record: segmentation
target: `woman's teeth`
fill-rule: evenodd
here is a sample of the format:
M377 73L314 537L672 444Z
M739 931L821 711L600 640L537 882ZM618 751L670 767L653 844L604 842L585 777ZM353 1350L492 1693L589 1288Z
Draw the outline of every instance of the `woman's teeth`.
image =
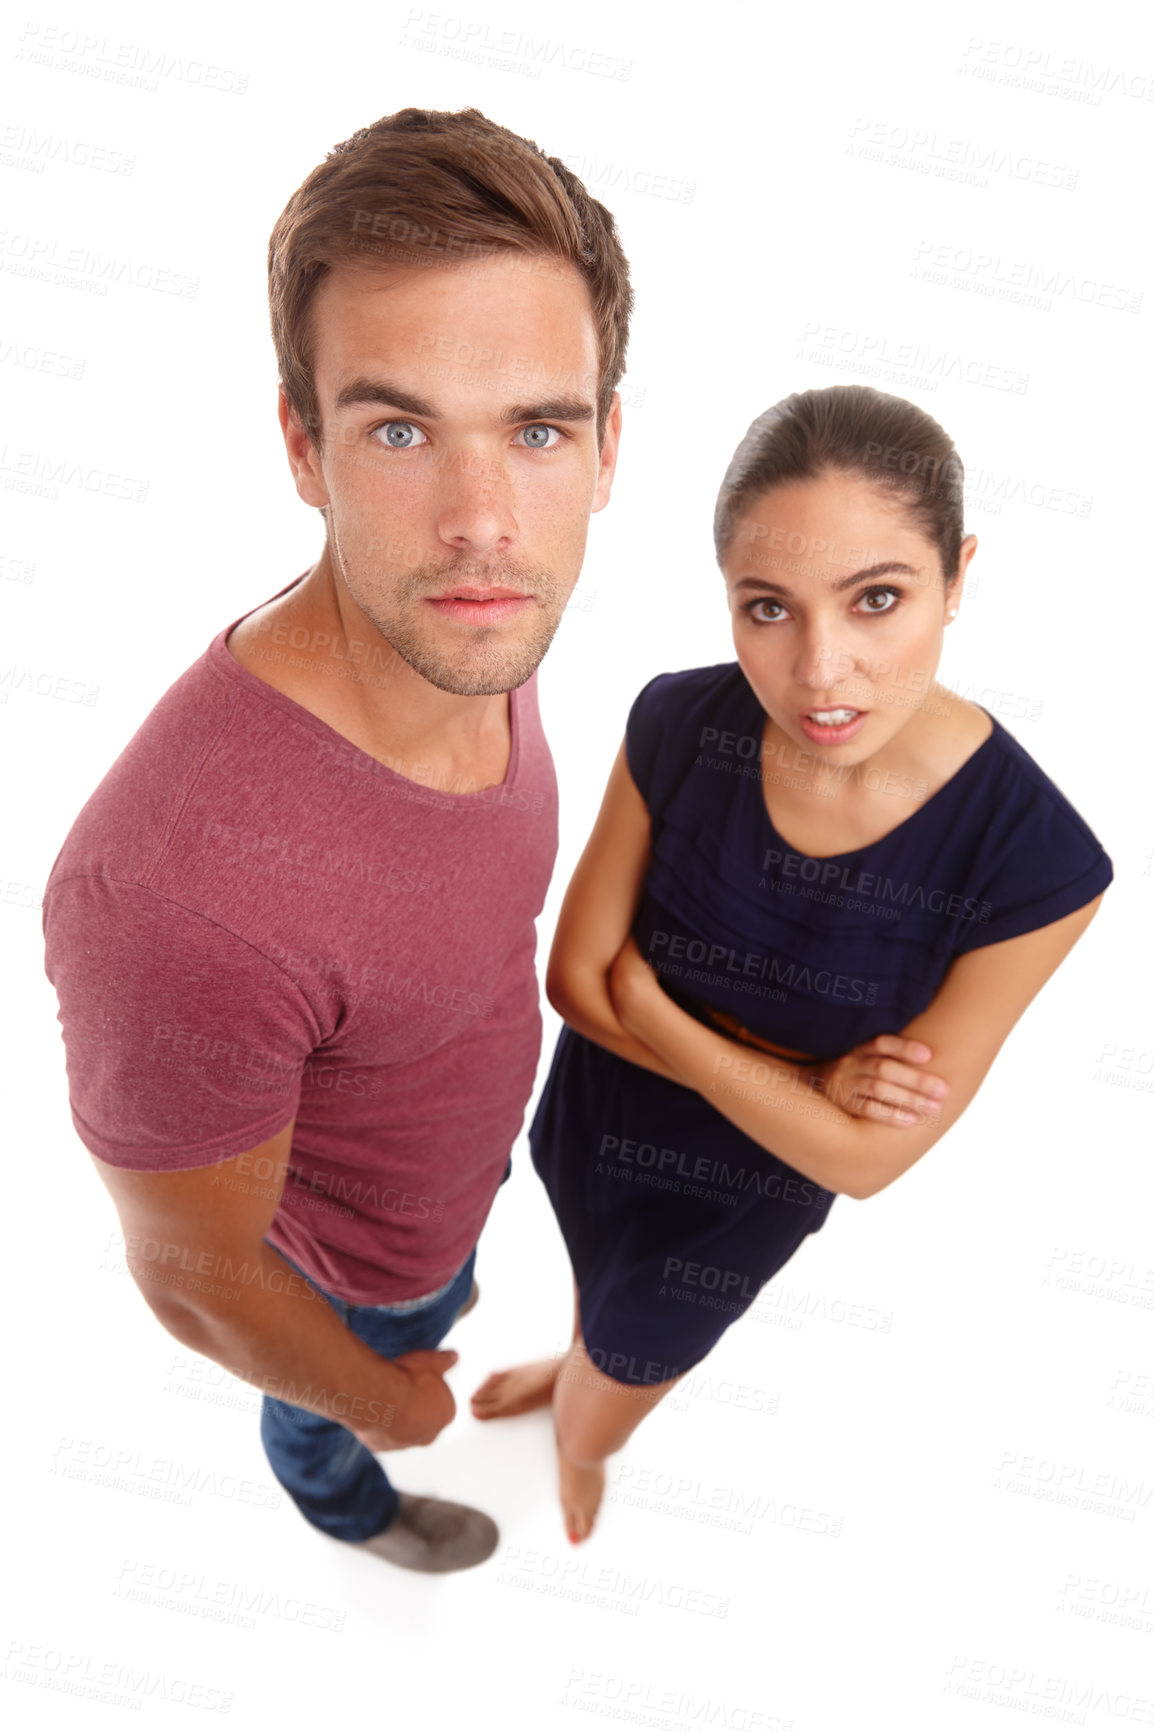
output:
M821 726L837 726L846 724L853 719L860 713L853 709L838 709L834 710L807 712L809 719Z

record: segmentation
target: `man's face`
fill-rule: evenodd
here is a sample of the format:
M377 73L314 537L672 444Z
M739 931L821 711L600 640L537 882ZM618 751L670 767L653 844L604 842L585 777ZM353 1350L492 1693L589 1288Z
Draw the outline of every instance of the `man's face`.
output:
M329 557L352 602L419 675L444 691L470 696L505 692L528 680L548 648L581 569L590 514L608 503L621 415L616 400L599 452L596 439L597 341L588 291L574 269L561 261L502 254L467 266L333 269L323 280L312 306L316 382L323 429L318 452L282 400L282 422L301 498L326 510Z

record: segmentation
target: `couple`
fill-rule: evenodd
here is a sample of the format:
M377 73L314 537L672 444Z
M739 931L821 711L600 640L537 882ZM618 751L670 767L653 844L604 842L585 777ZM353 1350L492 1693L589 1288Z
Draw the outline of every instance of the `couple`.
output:
M537 711L535 675L578 578L590 515L609 501L632 289L612 218L562 163L478 114L405 109L337 146L291 199L273 231L268 263L282 430L299 497L323 514L326 545L312 569L222 632L161 699L75 821L44 896L48 973L58 992L74 1122L118 1208L133 1278L169 1332L263 1390L261 1434L274 1474L313 1526L409 1570L460 1570L491 1555L498 1530L482 1511L394 1489L377 1454L432 1441L456 1413L440 1340L476 1299L474 1253L530 1097L541 1044L534 939L556 853L556 786ZM609 1457L824 1220L835 1193L870 1197L915 1163L965 1110L1015 1021L1086 928L1112 872L1088 826L996 719L932 682L976 542L961 529L961 464L941 428L913 405L860 386L792 395L753 422L722 480L714 527L738 660L651 679L634 702L598 819L561 909L546 986L565 1023L529 1139L573 1261L576 1313L567 1356L493 1374L471 1400L486 1421L552 1403L568 1536L592 1531Z

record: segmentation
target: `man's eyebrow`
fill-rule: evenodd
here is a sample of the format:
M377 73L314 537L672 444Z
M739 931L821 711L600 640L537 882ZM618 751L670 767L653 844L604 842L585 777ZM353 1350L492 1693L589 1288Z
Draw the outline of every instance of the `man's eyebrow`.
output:
M557 421L586 422L594 419L595 407L589 400L579 397L558 397L541 402L514 405L504 412L502 418L508 425L528 421Z
M829 587L835 592L841 592L868 580L888 574L899 574L917 578L918 572L907 564L895 561L887 561L865 568L851 575L834 581ZM794 592L784 585L757 577L744 577L734 585L735 590L754 589L772 592L789 598L793 597Z
M359 404L374 404L396 408L404 413L432 420L438 419L436 408L428 400L418 397L383 379L360 377L349 382L338 391L335 403L336 410ZM515 404L502 413L501 420L508 425L539 421L589 422L595 418L595 405L588 400L577 396L563 396L538 402Z
M435 418L436 413L432 405L426 400L404 391L387 380L360 377L351 381L341 388L336 397L335 408L339 410L350 405L374 403L398 408L406 413L428 418Z

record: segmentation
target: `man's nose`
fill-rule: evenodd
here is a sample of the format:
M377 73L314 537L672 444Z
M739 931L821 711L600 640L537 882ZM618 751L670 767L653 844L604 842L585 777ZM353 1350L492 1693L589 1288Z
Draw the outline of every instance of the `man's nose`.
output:
M505 462L490 453L474 450L445 453L438 468L437 528L440 538L449 545L478 552L489 552L499 545L516 539L517 528L511 479Z

